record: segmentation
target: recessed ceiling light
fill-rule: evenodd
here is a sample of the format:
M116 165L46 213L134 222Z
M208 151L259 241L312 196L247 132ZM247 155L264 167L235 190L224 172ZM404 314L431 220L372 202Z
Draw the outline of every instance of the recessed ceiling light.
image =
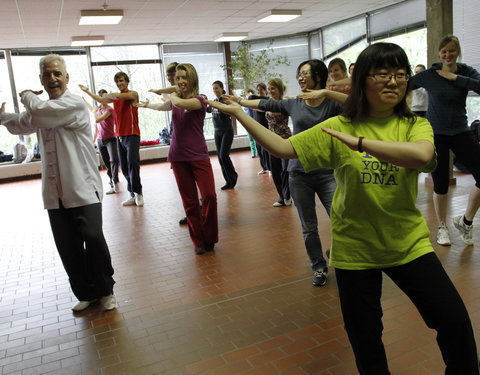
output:
M258 20L257 22L287 22L298 17L303 14L301 10L274 9L270 11L268 15Z
M93 46L102 45L104 42L104 36L74 36L76 37L72 37L71 46Z
M216 42L235 41L239 41L244 39L248 37L248 33L230 32L224 32L214 40Z
M123 17L123 10L81 10L81 15L79 25L95 25L118 24Z

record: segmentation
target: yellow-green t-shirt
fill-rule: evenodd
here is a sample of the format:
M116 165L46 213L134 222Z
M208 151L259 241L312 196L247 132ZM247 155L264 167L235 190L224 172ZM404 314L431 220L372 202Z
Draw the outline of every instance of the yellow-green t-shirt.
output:
M429 230L423 217L415 204L418 192L418 178L419 170L401 167L380 160L366 153L353 151L340 141L323 132L320 128L325 127L368 139L399 142L414 142L425 139L433 144L433 133L430 122L418 116L415 122L394 116L382 119L369 118L360 123L353 124L346 117L338 116L329 119L314 127L289 138L305 171L321 168L334 168L337 185L331 209L332 245L330 256L330 265L337 268L357 270L361 269L382 268L405 264L427 253L434 251L429 239ZM429 166L435 166L436 157Z

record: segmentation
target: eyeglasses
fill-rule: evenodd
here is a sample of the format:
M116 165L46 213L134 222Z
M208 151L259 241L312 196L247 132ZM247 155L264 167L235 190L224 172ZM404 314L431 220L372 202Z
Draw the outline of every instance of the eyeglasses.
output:
M400 72L401 73L388 73L380 72L382 73L378 73L370 74L367 76L372 77L378 82L381 83L385 83L389 82L392 78L394 78L396 82L401 83L407 82L408 81L410 77L408 74Z
M298 80L300 77L304 78L311 75L311 71L302 71L304 72L299 72L296 77Z

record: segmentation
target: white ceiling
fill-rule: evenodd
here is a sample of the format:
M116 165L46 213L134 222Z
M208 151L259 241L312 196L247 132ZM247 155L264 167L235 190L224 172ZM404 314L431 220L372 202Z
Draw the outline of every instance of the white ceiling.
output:
M118 25L98 26L78 26L81 9L101 9L106 0L0 0L0 48L55 47L63 47L70 46L72 36L105 35L105 45L149 43L195 42L213 41L222 32L249 32L249 39L266 38L315 30L323 26L403 1L401 0L235 0L110 0L106 2L108 9L124 9L124 18ZM257 19L272 9L300 9L304 14L300 17L287 23L257 23Z

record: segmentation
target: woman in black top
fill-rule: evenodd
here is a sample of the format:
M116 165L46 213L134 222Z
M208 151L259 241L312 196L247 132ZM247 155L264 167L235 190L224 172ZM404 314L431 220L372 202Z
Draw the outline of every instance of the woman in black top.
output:
M217 109L212 107L208 107L207 111L212 113L214 128L214 137L219 161L224 179L226 180L226 184L220 188L223 190L232 189L235 187L237 181L238 175L229 155L233 141L234 134L232 125L232 121L230 116L221 112ZM216 81L211 85L216 96L215 101L223 102L221 95L225 94L223 83L220 81Z

